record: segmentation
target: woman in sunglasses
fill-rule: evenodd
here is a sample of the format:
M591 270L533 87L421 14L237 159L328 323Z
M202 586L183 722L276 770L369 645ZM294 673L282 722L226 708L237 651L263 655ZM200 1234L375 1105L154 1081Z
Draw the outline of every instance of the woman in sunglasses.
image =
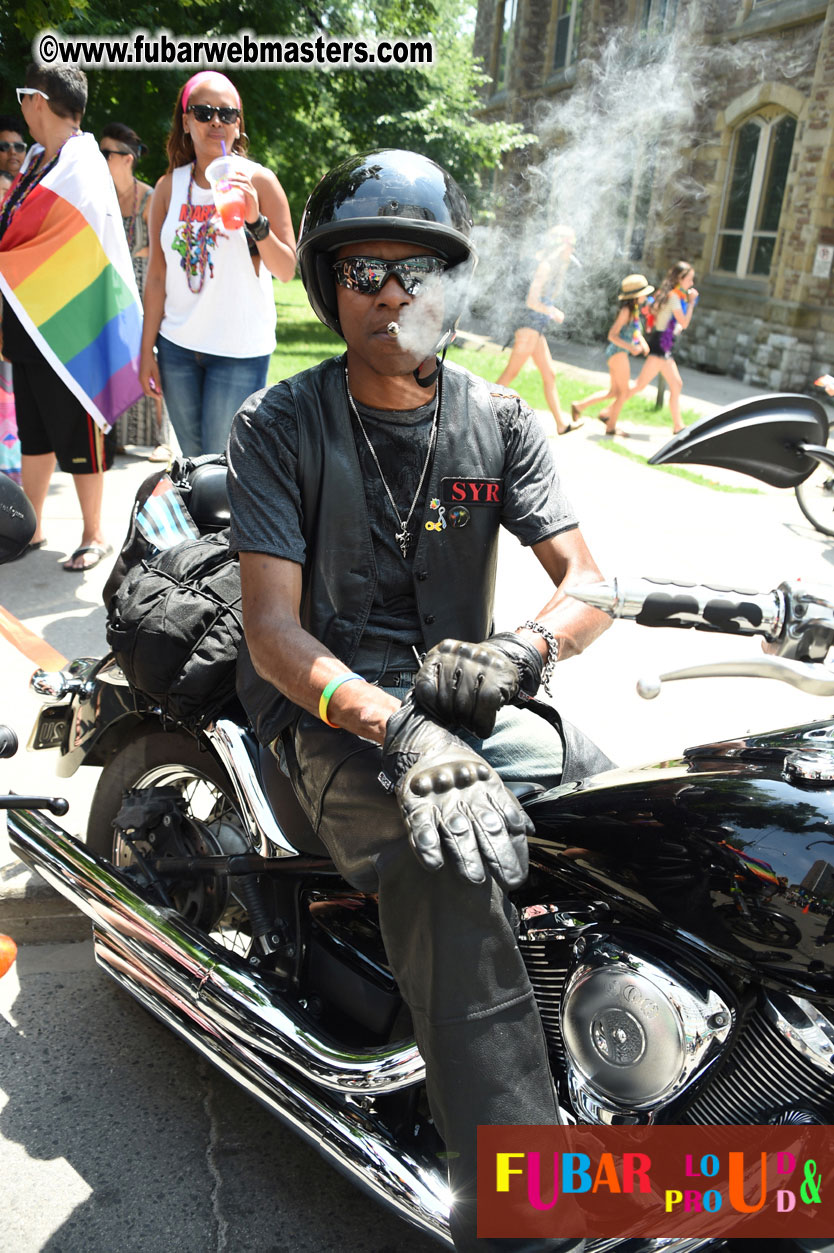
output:
M27 150L27 146L23 137L20 120L10 115L0 115L0 172L6 172L15 179L22 165Z
M150 250L144 297L145 313L140 374L147 396L163 394L182 453L191 456L223 451L234 414L246 398L265 385L270 356L275 347L275 309L272 278L288 281L295 272L294 236L287 197L274 174L248 158L241 99L232 82L222 73L207 71L193 75L178 94L168 141L169 168L157 184L151 200L149 224ZM225 154L234 157L235 175L228 181L243 194L245 228L227 231L218 215L206 171L212 160Z
M117 193L124 227L139 293L143 295L148 262L149 206L153 188L136 177L135 164L147 149L133 129L124 123L114 122L105 126L101 134L100 149L107 162ZM119 418L119 444L150 446L150 461L169 461L172 454L166 442L169 438L167 417L161 397L142 397Z

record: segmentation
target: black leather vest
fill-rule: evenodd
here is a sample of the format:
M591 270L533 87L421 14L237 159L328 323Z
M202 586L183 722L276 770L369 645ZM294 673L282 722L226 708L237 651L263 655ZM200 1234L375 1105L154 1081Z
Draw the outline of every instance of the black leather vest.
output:
M499 526L502 510L505 449L488 384L449 362L443 368L436 447L412 567L414 592L425 649L447 637L479 641L489 635L492 619ZM307 549L302 588L301 621L305 628L348 666L353 662L372 605L377 577L365 496L345 390L344 357L331 359L286 381L298 418L302 528ZM296 715L298 708L257 675L245 649L238 668L238 692L262 743L269 743ZM431 508L431 500L440 501L446 513Z

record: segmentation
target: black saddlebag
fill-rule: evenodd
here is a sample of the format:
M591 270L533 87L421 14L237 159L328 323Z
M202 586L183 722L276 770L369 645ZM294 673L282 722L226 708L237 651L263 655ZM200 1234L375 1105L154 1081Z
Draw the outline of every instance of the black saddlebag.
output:
M243 638L239 562L229 551L228 531L184 541L140 562L127 571L109 603L107 638L116 659L132 687L162 709L167 716L199 730L234 699L236 659Z

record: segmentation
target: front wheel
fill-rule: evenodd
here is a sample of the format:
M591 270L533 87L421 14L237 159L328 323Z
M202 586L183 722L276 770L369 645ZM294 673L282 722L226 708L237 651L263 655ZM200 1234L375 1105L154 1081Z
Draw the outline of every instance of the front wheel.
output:
M193 738L181 731L167 732L155 727L139 732L111 760L101 774L90 809L86 841L88 849L124 869L138 864L132 845L113 823L123 806L126 792L164 790L166 795L176 798L181 821L165 823L151 833L152 841L135 841L135 849L144 860L187 855L218 855L243 851L246 843L230 780L216 759ZM173 905L188 920L228 948L244 956L248 954L253 940L246 906L235 897L233 880L201 875L164 882Z
M812 473L802 484L795 487L795 493L800 509L813 526L825 535L834 536L834 468L819 461Z

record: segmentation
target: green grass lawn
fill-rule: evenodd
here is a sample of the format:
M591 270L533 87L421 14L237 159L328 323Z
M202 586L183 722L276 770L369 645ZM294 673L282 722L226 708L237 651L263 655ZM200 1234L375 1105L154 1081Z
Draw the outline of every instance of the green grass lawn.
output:
M342 351L343 341L327 329L317 318L310 307L300 279L296 278L287 284L276 284L277 324L277 346L270 364L268 383L273 384ZM488 349L459 348L452 346L449 358L490 381L498 379L508 358L509 349L502 352ZM627 421L665 427L669 422L668 408L655 410L653 388L647 396L629 401L624 416ZM546 409L541 378L534 366L527 364L514 382L514 387L533 408ZM592 394L594 387L571 376L559 373L557 368L557 387L563 408L567 416L570 403ZM721 485L690 471L670 466L659 469L716 490L758 494L757 489ZM612 441L603 441L599 446L646 465L646 458ZM684 409L681 416L688 425L698 420L699 414Z
M277 346L270 363L268 383L274 384L344 350L344 343L320 322L310 307L300 279L296 278L285 284L275 284L276 302L278 319L276 328Z
M320 322L310 308L300 279L296 278L287 284L276 284L276 301L278 313L277 334L278 343L270 365L268 383L275 383L340 352L344 344ZM448 358L490 381L497 380L508 360L509 349L502 352L488 349L459 348L453 345ZM628 402L623 415L626 420L648 425L667 426L670 420L667 406L657 411L654 406L654 387L647 394ZM541 377L535 367L527 363L512 385L534 409L546 409ZM567 417L570 404L592 394L597 388L560 372L557 364L557 388L562 406ZM700 416L691 410L682 410L682 417L688 426Z

